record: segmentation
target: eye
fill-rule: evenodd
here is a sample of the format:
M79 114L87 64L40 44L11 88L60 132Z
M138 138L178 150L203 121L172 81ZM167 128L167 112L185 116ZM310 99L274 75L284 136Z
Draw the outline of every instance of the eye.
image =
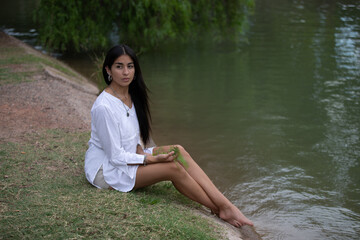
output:
M117 65L116 68L118 69L122 69L124 67L121 65Z
M133 69L134 67L134 65L133 64L129 64L128 67L129 69Z

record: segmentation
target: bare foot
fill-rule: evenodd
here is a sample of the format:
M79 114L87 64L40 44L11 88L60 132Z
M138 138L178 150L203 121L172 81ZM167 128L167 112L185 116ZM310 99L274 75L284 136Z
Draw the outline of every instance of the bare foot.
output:
M226 221L236 227L239 227L244 225L248 225L252 226L254 225L252 221L245 217L239 209L233 205L231 205L220 210L219 217L225 221Z

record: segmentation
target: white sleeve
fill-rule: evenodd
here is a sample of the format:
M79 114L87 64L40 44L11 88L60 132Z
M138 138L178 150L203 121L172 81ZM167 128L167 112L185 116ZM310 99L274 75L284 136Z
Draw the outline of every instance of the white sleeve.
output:
M120 129L118 125L115 120L114 116L110 109L103 105L101 105L92 110L92 120L94 123L97 135L105 153L112 165L117 166L121 165L134 164L142 164L144 160L144 155L134 153L126 152L121 144Z
M146 148L145 147L144 152L152 155L153 153L153 149L156 147L149 147L151 148Z

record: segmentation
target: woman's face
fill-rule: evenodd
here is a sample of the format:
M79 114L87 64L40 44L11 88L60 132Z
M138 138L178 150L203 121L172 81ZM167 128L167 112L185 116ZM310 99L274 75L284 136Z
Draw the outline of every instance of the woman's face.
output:
M106 68L107 72L111 75L114 83L115 83L121 87L128 87L133 80L134 79L135 71L135 67L132 59L127 55L120 55L114 62L110 70L107 66Z

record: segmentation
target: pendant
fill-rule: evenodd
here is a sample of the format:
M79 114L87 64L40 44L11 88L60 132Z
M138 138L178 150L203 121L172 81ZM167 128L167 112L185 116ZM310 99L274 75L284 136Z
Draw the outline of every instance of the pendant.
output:
M127 111L127 117L129 117L129 113Z

